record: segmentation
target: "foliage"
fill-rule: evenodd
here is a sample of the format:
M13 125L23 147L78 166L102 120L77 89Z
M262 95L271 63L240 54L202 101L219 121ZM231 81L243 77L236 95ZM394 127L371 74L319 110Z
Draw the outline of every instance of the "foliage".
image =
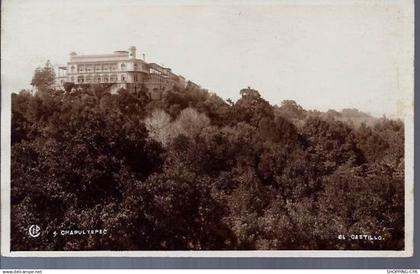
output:
M51 88L54 83L55 77L55 73L53 68L49 61L47 61L47 62L43 68L39 67L35 70L31 83L31 85L37 87L39 91L45 91L45 89L50 88Z
M236 102L227 103L218 96L191 84L185 89L175 89L164 93L160 100L151 100L144 88L132 93L121 89L118 94L108 94L105 86L93 86L80 90L73 86L64 91L50 91L42 76L44 71L38 68L33 83L47 91L40 97L25 91L12 95L11 211L12 215L12 250L188 250L259 249L404 249L404 124L399 120L377 119L357 124L344 119L341 112L330 111L325 113L306 111L294 101L284 101L280 107L272 106L255 90L249 88L241 90L241 98ZM76 229L101 229L108 229L107 235L69 236L54 236L54 231ZM337 237L364 234L385 237L380 241L358 240L341 240ZM39 238L29 238L28 227L37 223L43 232ZM345 114L360 119L365 116L354 110L346 110Z

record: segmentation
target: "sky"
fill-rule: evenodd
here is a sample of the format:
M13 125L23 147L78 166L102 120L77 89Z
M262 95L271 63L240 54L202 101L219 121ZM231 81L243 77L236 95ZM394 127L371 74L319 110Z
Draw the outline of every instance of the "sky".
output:
M56 65L65 64L69 59L69 53L74 51L80 54L92 54L111 53L115 50L126 50L133 45L137 47L137 56L146 55L146 61L158 63L171 68L175 73L179 74L224 98L239 99L239 90L249 86L259 91L262 96L272 104L280 105L283 100L294 100L306 109L315 109L323 111L330 109L356 108L376 116L403 117L412 104L413 90L413 38L414 34L412 0L351 1L347 0L255 1L178 1L92 0L88 1L76 0L3 0L2 5L1 43L2 51L2 93L9 93L28 88L35 68L44 65L47 60Z

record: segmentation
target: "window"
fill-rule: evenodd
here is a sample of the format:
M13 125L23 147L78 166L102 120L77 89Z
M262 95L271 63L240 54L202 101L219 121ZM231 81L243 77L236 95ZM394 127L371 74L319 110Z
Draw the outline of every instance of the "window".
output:
M125 70L126 68L126 67L125 63L122 63L121 66L121 70Z
M104 82L108 82L108 77L106 76L104 76L103 79Z
M134 75L134 81L137 82L137 75Z
M125 76L123 75L121 75L121 81L125 81Z
M74 82L74 77L72 77L74 76L70 77L70 81L73 82Z
M137 64L135 62L134 66L134 70L137 70Z
M72 67L71 65L71 72L74 72L75 68L74 64Z

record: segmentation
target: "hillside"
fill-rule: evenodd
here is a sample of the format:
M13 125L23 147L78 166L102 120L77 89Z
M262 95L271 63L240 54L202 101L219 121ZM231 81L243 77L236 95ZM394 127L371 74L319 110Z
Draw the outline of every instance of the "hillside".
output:
M256 89L241 89L241 98L235 102L227 102L203 89L191 86L184 89L176 89L165 93L161 100L151 100L145 88L133 94L121 89L115 96L93 87L89 92L68 93L64 91L41 90L35 96L25 91L12 95L12 244L12 250L162 250L325 249L385 249L399 250L404 248L404 124L400 121L374 118L355 110L317 112L305 110L294 101L285 101L279 106L271 106ZM54 229L94 228L107 228L110 232L102 237L52 237ZM28 241L26 227L36 222L44 229L45 237L39 242ZM365 241L339 239L340 235L355 235L368 234L383 240Z

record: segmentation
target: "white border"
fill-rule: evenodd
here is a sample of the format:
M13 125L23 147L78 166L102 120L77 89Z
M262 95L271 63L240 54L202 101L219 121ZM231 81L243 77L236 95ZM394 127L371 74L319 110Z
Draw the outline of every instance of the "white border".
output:
M406 88L412 91L409 103L406 110L405 123L405 250L399 251L364 251L356 250L352 251L334 250L307 250L303 251L291 250L281 250L277 251L269 250L241 251L18 251L10 252L10 160L11 138L10 134L11 118L11 94L2 91L1 98L1 191L1 255L8 257L408 257L413 256L414 206L414 64L413 65L410 77L413 80L407 84ZM401 0L402 3L409 5L410 15L413 18L411 27L409 31L412 35L411 43L412 47L409 51L414 63L414 1L410 0ZM2 72L4 72L4 67L2 62Z

